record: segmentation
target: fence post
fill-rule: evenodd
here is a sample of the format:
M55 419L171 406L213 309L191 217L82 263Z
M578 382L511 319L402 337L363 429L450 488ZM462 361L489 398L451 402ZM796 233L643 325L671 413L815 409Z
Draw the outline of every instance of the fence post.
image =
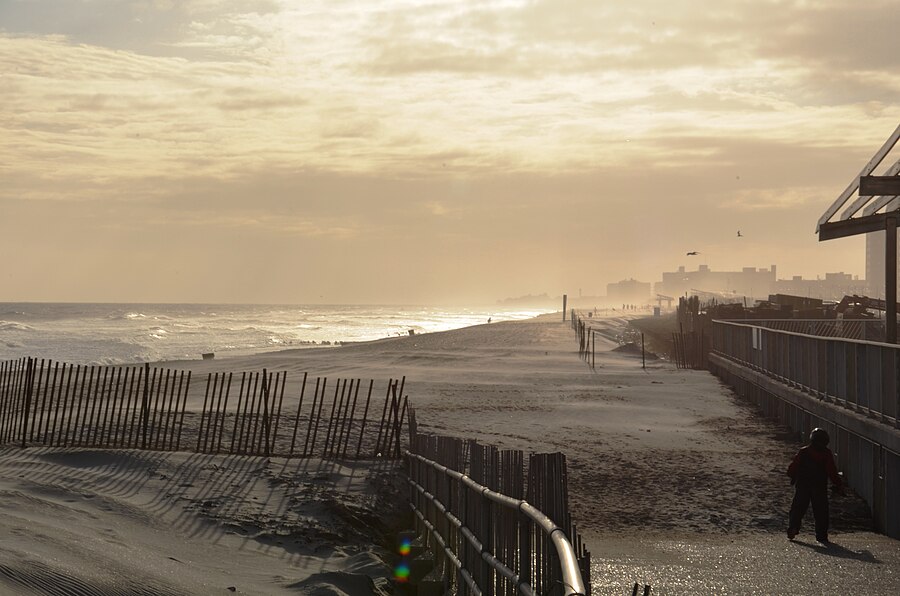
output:
M646 369L645 362L645 337L643 331L641 334L642 362L642 369Z
M149 415L149 381L150 367L149 363L145 363L144 368L144 382L142 398L141 413L142 432L141 447L142 449L146 449Z
M267 368L263 370L263 383L261 391L263 402L263 425L264 441L265 445L264 450L264 454L267 458L270 454L269 444L270 442L270 426L268 402L270 392Z
M24 408L22 422L22 448L25 448L27 444L28 426L28 419L32 395L34 376L34 358L28 357L27 364L26 375L24 387Z

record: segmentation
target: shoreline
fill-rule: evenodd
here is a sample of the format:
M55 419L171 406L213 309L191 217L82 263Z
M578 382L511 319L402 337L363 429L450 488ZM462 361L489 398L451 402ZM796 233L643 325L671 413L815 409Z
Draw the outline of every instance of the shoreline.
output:
M519 319L502 320L489 323L481 323L450 329L405 335L391 336L368 340L337 342L331 345L324 345L318 344L305 347L291 346L283 347L247 354L219 357L208 360L202 358L194 359L162 360L136 363L116 364L112 366L130 366L148 364L152 366L178 365L180 370L185 363L204 362L226 362L238 359L244 360L263 359L275 355L299 354L314 351L326 352L338 349L405 341L430 336L456 332L467 329L474 329L491 325L496 325L529 321L546 318L561 317L561 311L554 313L543 313L530 317Z
M73 364L102 365L127 365L201 359L203 354L213 353L219 358L238 358L276 351L338 346L405 336L412 332L421 334L445 331L486 322L526 318L545 312L541 309L484 308L472 307L456 309L432 307L379 307L375 306L317 307L169 305L26 304L10 303L0 317L0 330L5 338L0 348L0 360L15 360L25 356Z

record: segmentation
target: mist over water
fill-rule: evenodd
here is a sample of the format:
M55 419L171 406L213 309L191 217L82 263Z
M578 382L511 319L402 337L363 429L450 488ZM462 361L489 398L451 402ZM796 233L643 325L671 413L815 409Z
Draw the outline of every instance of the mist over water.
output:
M482 323L533 317L548 310L494 307L474 308L447 308L416 306L321 305L297 306L261 305L97 304L0 303L0 360L30 356L83 364L108 364L200 358L202 353L215 352L217 358L290 348L307 347L372 340L408 334L411 329L417 334L449 330Z

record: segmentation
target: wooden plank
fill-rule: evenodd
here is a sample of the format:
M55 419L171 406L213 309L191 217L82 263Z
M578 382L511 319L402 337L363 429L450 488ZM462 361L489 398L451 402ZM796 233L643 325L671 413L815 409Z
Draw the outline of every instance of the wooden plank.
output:
M181 410L178 427L178 431L175 448L176 451L180 450L180 444L184 422L187 400L191 379L192 371L188 371L187 379L186 379Z
M873 202L873 197L861 195L862 194L842 212L839 218L841 220L846 220L856 214L860 209L864 209L863 214L868 215L878 210L878 208L869 208L877 202L883 206L886 201L883 201L884 197L881 197ZM900 173L900 160L897 160L892 166L885 171L883 175L888 176L895 176Z
M209 399L210 392L210 388L213 387L213 397L215 392L213 381L213 373L208 373L206 388L204 399L200 416L197 440L196 452L201 452L201 446L203 439L203 434L204 418ZM218 377L218 373L216 373L216 380Z
M75 397L77 390L79 374L81 370L81 365L76 365L74 374L75 380L75 386L71 388L71 395L70 392L70 386L72 379L72 367L69 368L69 375L67 379L66 391L63 404L63 419L60 423L60 432L62 435L62 442L57 441L57 445L67 446L68 442L69 430L71 425L72 411L74 407ZM66 414L66 406L67 402L69 407Z
M92 388L95 389L94 380L94 376L95 366L91 365L86 390L83 381L82 386L82 391L79 395L79 401L76 409L75 422L75 427L73 430L73 444L76 444L76 435L77 437L77 444L81 445L83 441L83 433L86 425L84 421L89 408L87 403L84 403L84 417L82 414L81 407L85 397L89 402ZM97 371L98 381L99 382L100 372L98 367Z
M303 380L301 386L301 390L294 423L294 427L292 439L289 452L289 457L293 456L296 440L301 411L305 390L307 380L308 372L304 372Z
M215 373L212 392L210 398L210 412L207 421L207 427L206 434L204 438L203 451L208 452L215 449L215 440L219 419L225 383L225 374L223 371L220 382L219 377L219 373Z
M98 403L100 403L99 411L102 413L102 401L106 392L106 386L109 375L109 367L98 367L97 376L97 384L94 388L94 396L91 402L90 412L86 417L82 424L82 433L87 432L84 436L84 440L88 445L93 445L96 438L96 425L94 421L94 415L98 409Z
M140 434L136 435L136 431L139 419L138 414L139 410L138 405L139 404L138 397L142 390L142 388L145 384L144 373L147 365L137 368L137 377L134 395L134 404L131 413L131 421L128 427L128 436L127 447L135 447L135 436L139 438Z
M8 407L9 389L11 381L12 360L0 363L0 437L2 437L2 431L5 427L5 419Z
M357 379L352 405L350 409L348 424L344 441L341 457L345 459L350 437L352 430L356 407L361 383L361 379Z
M151 442L154 450L158 448L158 443L160 427L162 419L162 408L165 403L165 395L168 390L169 379L171 370L165 368L165 378L163 381L163 369L160 369L156 387L156 396L154 401L151 428Z
M307 434L303 454L305 457L309 452L309 446L313 425L313 421L316 409L319 390L320 377L317 377L311 411L309 417ZM299 405L298 410L299 412Z
M167 446L171 447L171 441L167 439L171 435L170 430L170 423L172 429L174 429L173 414L173 410L177 412L178 399L180 396L180 386L176 387L176 383L179 377L179 371L175 370L172 374L172 380L171 385L164 396L164 405L165 417L161 418L160 425L162 429L161 436L159 443L159 448L165 450Z
M847 237L871 232L884 230L886 225L886 220L889 215L896 217L896 213L880 213L842 221L832 222L821 224L819 228L819 241L823 241Z
M247 392L245 396L237 445L237 453L243 453L246 451L247 441L245 437L249 435L251 423L250 418L253 413L253 406L251 398L255 404L255 396L259 379L259 372L255 373L251 372L248 377L247 388Z
M37 364L36 359L28 358L24 398L24 407L22 415L21 430L21 446L26 448L28 437L28 425L30 410L34 389L34 380Z
M51 423L51 414L55 412L53 405L54 394L57 390L57 387L62 385L62 377L59 377L59 385L57 385L57 381L60 363L57 361L54 365L54 369L53 378L49 395L49 399L47 407L47 416L43 436L43 444L47 444L51 439L50 429ZM63 367L63 374L65 370Z
M259 383L260 373L256 372L255 379L251 398L250 415L245 443L245 447L250 449L245 453L255 454L253 450L256 444L257 430L259 422L261 408L262 388ZM265 383L265 379L263 375L263 387ZM259 397L259 402L256 401Z
M333 423L334 421L335 411L338 399L339 389L341 386L341 379L338 379L335 385L335 389L328 427L325 437L325 441L323 451L323 457L327 456L329 446L329 442ZM343 386L346 391L346 380L344 380ZM341 398L343 398L343 392L340 392Z
M373 457L376 457L381 451L381 441L387 412L388 404L390 400L391 391L394 384L394 380L389 378L382 415L379 425L378 435L376 441L375 447L373 451Z
M870 176L860 176L859 183L859 196L893 196L900 195L900 176Z
M133 367L125 367L125 376L122 387L122 395L120 400L118 412L116 416L113 432L113 437L112 446L115 447L120 444L120 432L123 414L127 411L127 407L130 402L134 382L133 371Z
M269 447L271 425L270 422L270 414L269 399L272 392L272 375L264 367L263 372L263 385L261 391L262 417L263 426L260 430L260 444L257 450L262 447L263 453L267 458L270 454Z
M34 394L34 402L35 406L34 411L33 418L37 418L39 410L41 419L43 415L43 410L40 408L39 403L42 387L44 390L44 394L46 398L46 386L49 381L49 378L45 381L41 378L44 376L45 364L45 360L41 359L39 367L37 370L37 383ZM40 432L39 423L36 425L34 420L32 420L28 441L34 441L35 425L38 426L38 432ZM49 360L46 368L48 376L49 376Z
M287 371L280 373L281 377L280 390L279 389L279 375L276 373L275 382L276 393L278 393L278 403L275 415L275 422L272 434L271 447L271 451L275 453L279 423L281 418L284 395L287 375ZM273 410L274 406L274 395L273 397Z
M218 454L221 450L222 437L225 426L227 410L230 394L230 390L232 382L233 373L229 372L228 375L227 386L225 392L224 404L222 408L221 421L218 431L218 438L215 442L214 452Z
M157 374L157 368L152 369L152 381L151 378L151 372L149 367L149 363L145 363L144 370L144 380L141 409L141 416L140 420L141 426L141 449L147 449L147 434L149 419L149 412L151 391L152 383L155 383Z
M100 443L105 447L110 447L113 443L111 434L112 432L112 427L115 417L115 410L116 404L119 400L120 385L122 380L123 367L118 367L115 372L116 376L115 387L110 393L104 413L101 429ZM110 417L110 408L112 408L112 417ZM111 380L110 386L113 385ZM104 434L106 438L104 441Z
M363 415L362 416L360 431L356 455L356 459L359 459L360 452L362 444L370 403L374 383L374 379L370 379L370 382Z

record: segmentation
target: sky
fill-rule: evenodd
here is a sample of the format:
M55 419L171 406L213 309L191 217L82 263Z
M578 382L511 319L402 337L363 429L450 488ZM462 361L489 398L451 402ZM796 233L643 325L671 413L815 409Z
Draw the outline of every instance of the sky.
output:
M489 0L305 1L271 0L0 0L0 301L36 301L483 304L522 294L604 294L607 283L629 278L658 282L661 272L705 264L716 270L778 265L779 277L841 271L865 276L864 239L816 240L816 221L900 123L900 4L895 0L628 0Z

